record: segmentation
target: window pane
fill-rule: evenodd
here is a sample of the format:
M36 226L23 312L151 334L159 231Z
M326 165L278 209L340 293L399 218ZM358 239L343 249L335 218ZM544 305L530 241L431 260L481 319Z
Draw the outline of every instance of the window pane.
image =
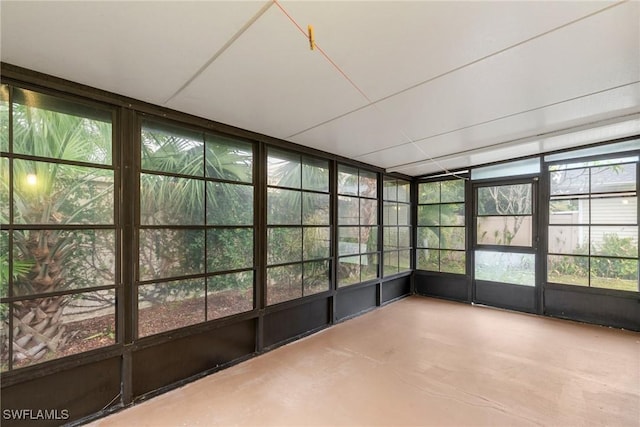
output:
M399 269L399 251L387 251L389 252L384 252L383 257L384 260L383 273L385 277L398 273Z
M365 282L364 281L376 279L378 276L378 254L367 254L360 257L361 281Z
M254 291L252 271L245 271L236 273L220 275L207 278L207 320L220 318L244 312L253 310L253 299Z
M591 286L594 287L620 290L637 292L639 290L638 271L638 264L637 260L616 259L596 257L591 257Z
M207 237L207 272L211 272L240 269L249 268L253 268L254 243L253 228L224 228L222 229L208 229L206 233Z
M383 250L393 250L399 248L398 233L398 227L383 227Z
M301 188L301 160L299 155L275 150L269 150L267 170L267 181L268 185L295 188Z
M638 256L638 247L637 243L638 229L636 226L591 226L591 251L593 255L615 256L637 258Z
M286 227L284 228L272 228L268 229L268 264L270 265L291 262L302 261L302 228L294 228Z
M305 227L304 230L303 256L304 260L327 258L330 257L330 227Z
M205 230L163 229L141 229L140 234L139 245L139 270L140 280L149 280L204 273L204 261L205 257L204 246Z
M418 227L417 230L418 235L417 240L417 246L425 248L434 248L436 249L440 247L439 241L440 227Z
M465 252L459 251L451 251L442 250L440 253L440 271L445 272L459 274L465 274L466 269L465 266Z
M591 224L636 224L638 220L637 201L637 197L632 197L626 196L624 197L617 197L595 198L591 199Z
M384 225L389 226L398 224L398 204L394 202L385 202L383 206L383 217Z
M432 249L416 249L417 266L416 264L417 269L433 271L439 271L439 251Z
M359 217L359 199L355 197L338 196L338 225L358 225L360 220Z
M173 129L163 126L167 129L143 128L141 132L141 163L142 169L196 176L204 176L204 144L202 134L194 132L184 131L178 128Z
M111 115L109 111L100 110L34 92L14 88L14 97L16 101L13 105L13 151L17 153L49 158L88 162L107 165L112 163L112 134Z
M338 270L337 274L338 282L338 287L340 287L361 282L360 281L360 256L352 256L348 257L343 257L338 259Z
M605 166L591 168L591 193L631 191L636 191L636 164L618 164Z
M407 250L402 250L404 251L399 251L399 271L402 272L411 270L410 265L410 256L411 252Z
M140 174L140 219L142 225L200 225L204 223L204 181L198 180L172 177L159 175Z
M109 170L15 159L13 163L15 223L25 224L113 224L114 182L114 172Z
M475 251L475 279L480 280L529 286L535 286L535 254L529 254L483 251Z
M253 187L248 185L243 185L215 182L206 182L207 194L207 225L252 225L254 221L253 204Z
M14 369L115 344L116 337L115 314L115 293L112 289L99 291L13 302L13 347ZM33 334L33 330L42 332L37 335Z
M410 183L406 181L400 180L398 180L398 187L397 191L398 195L397 200L400 202L410 203Z
M338 255L342 255L357 254L361 252L360 247L359 233L360 231L359 227L339 227L338 232Z
M304 296L320 293L329 290L330 284L330 279L329 260L324 261L303 263L303 269L304 273L303 280L303 292Z
M297 191L271 188L268 188L268 212L267 224L276 225L278 224L287 225L301 224L301 192Z
M359 194L361 197L376 198L377 196L377 174L372 172L362 171L361 169L359 180Z
M589 257L573 256L549 255L547 263L547 278L548 282L584 286L589 286Z
M450 249L465 250L465 229L462 227L440 227L440 248L445 249Z
M365 199L360 199L360 225L377 225L378 221L378 217L377 206L378 208L377 200Z
M589 250L588 244L589 238L589 228L586 226L581 227L577 226L549 226L548 245L548 253L569 254L580 254L587 255Z
M545 161L550 162L562 160L571 160L583 157L587 157L604 154L608 154L632 150L637 150L640 146L640 140L636 140L626 141L609 144L598 145L596 146L582 149L562 152L545 156Z
M360 252L376 252L378 249L378 227L360 227Z
M0 372L6 372L9 368L9 336L8 336L10 328L9 324L10 312L10 305L5 303L0 303Z
M138 286L138 336L142 337L199 323L205 321L205 278L194 279Z
M410 218L410 205L400 204L398 204L398 224L401 225L411 225Z
M11 274L9 270L9 241L8 243L9 233L4 230L0 230L0 298L8 297L9 275ZM20 263L14 260L12 266L14 275L18 276L22 276L28 273L32 267L30 263Z
M2 157L4 158L0 158L0 224L9 224L9 159Z
M418 225L439 225L440 217L440 205L425 205L423 206L418 206Z
M398 246L401 248L410 248L411 246L410 236L411 228L409 227L398 227Z
M302 193L303 217L303 224L310 225L329 225L330 221L330 198L328 194L306 193Z
M8 140L9 132L9 105L8 103L9 99L8 86L3 84L4 85L0 85L0 151L8 152L9 148Z
M427 183L420 183L418 186L419 195L418 196L418 203L422 204L431 203L440 203L440 182L429 182Z
M398 191L397 180L395 179L385 177L383 184L383 200L388 201L397 201Z
M501 177L540 173L540 161L538 157L534 158L520 160L472 169L471 174L471 178L474 180Z
M302 297L302 268L301 263L287 266L273 267L267 269L267 305L270 305Z
M509 246L532 246L532 216L500 216L492 217L477 217L477 243L480 244Z
M531 202L532 198L532 184L517 184L515 185L504 185L478 188L478 204L477 211L478 215L524 215L531 214L532 210Z
M447 181L442 181L441 186L441 203L459 202L465 202L465 180L449 180Z
M589 199L585 198L569 198L565 199L550 200L549 224L589 224Z
M558 170L556 171L550 172L550 183L551 195L576 194L585 194L589 192L589 168L583 168L581 169Z
M23 230L14 232L13 251L14 295L28 295L115 284L115 234L113 230Z
M327 161L316 159L304 159L302 166L302 187L303 189L327 192L329 191L329 167Z
M464 204L441 204L440 207L440 225L458 225L465 226L465 208Z
M218 136L205 134L206 176L211 178L250 183L252 182L253 155L251 144Z
M357 196L359 194L358 189L358 169L351 167L340 165L338 167L338 193L344 195L353 195Z

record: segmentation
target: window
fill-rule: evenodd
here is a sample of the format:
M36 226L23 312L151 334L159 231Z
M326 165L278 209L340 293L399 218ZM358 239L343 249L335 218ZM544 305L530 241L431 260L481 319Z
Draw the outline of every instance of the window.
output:
M553 283L630 291L638 291L638 229L637 178L638 156L622 158L579 162L552 164L549 169L550 190L549 211L547 275L547 281Z
M69 355L116 344L116 288L121 281L118 277L120 256L117 243L118 220L115 210L118 194L113 188L117 181L112 136L112 112L96 106L82 104L35 92L2 85L0 90L0 314L2 324L0 371L12 370Z
M456 179L454 180L424 182L418 185L418 215L416 268L431 271L461 274L465 274L466 270L465 207L465 179Z
M269 149L267 171L267 284L266 288L267 304L270 305L318 293L328 291L330 286L330 237L331 233L330 220L329 162L274 149Z
M407 181L386 177L385 176L383 190L383 258L384 262L383 267L383 276L388 276L410 270L411 236L410 207L410 183Z
M144 120L141 131L139 188L138 277L138 336L142 337L250 310L254 308L254 228L253 153L252 144L172 126L151 120Z
M338 169L338 286L341 287L378 278L379 274L378 228L377 173L339 164Z

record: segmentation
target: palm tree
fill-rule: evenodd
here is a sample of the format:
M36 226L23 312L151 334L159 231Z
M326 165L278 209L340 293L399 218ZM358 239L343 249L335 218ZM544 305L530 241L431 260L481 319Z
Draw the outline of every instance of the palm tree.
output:
M78 256L80 242L76 233L70 230L47 229L43 230L17 230L13 232L14 256L12 268L14 296L45 294L42 298L20 300L14 303L13 361L24 364L42 359L49 351L54 352L63 347L67 341L62 313L64 308L70 301L70 296L48 294L87 286L80 277L73 278L68 274L74 255ZM113 171L41 161L13 159L13 190L14 224L50 225L113 223ZM111 150L111 127L109 123L18 104L13 105L14 152L50 159L58 159L109 164ZM8 190L8 173L3 173L2 186ZM82 260L74 260L77 265ZM9 222L3 217L2 222Z

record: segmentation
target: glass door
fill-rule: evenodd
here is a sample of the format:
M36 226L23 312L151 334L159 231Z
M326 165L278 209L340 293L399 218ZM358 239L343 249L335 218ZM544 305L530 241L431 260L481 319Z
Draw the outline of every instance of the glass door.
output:
M536 312L536 296L535 292L537 264L537 219L535 202L538 182L534 179L505 182L504 181L484 182L474 185L473 276L473 302L530 312Z

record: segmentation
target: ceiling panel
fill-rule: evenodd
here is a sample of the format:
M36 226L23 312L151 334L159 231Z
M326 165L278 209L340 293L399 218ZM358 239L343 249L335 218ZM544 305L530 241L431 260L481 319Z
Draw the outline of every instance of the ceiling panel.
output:
M547 132L555 132L577 127L587 122L593 123L640 112L640 82L621 88L531 111L490 122L417 141L413 144L409 143L361 156L355 158L360 161L379 165L386 168L396 168L404 164L420 163L420 149L434 157L445 156L472 150L472 146L479 148L489 147L495 144L503 144L511 142L517 147L522 139L538 134L541 127L545 128ZM407 173L412 167L408 167L403 171Z
M317 51L311 51L307 40L277 7L273 6L197 79L167 105L174 108L275 137L285 138L298 129L308 127L363 105L365 101L332 67ZM324 147L315 140L310 146Z
M528 39L609 6L612 2L529 2L443 1L281 1L289 12L301 25L314 24L316 41L363 90L373 100L387 96Z
M378 108L370 107L298 135L293 140L307 145L311 141L325 141L331 148L338 147L343 154L364 159L366 154L408 142L404 134L416 140L464 129L463 134L472 135L474 125L530 111L536 113L529 116L531 133L544 133L565 119L549 116L557 110L551 109L541 114L539 110L565 101L598 93L602 90L638 81L640 77L640 37L638 25L638 3L626 3L503 53L381 102ZM602 106L599 117L592 109L574 112L572 123L584 123L618 114L612 102ZM460 145L451 144L443 137L441 143L423 147L431 157L461 150ZM494 127L493 141L506 141L510 136L505 128ZM639 106L637 96L627 97L620 103L616 108L631 108ZM467 136L461 145L466 149L477 147L482 141ZM364 126L367 138L354 144L350 136L361 134Z
M1 5L1 47L2 61L146 101L161 104L180 87L264 5L266 1L220 2L186 2L144 1L140 2L46 1L39 2L2 0Z

